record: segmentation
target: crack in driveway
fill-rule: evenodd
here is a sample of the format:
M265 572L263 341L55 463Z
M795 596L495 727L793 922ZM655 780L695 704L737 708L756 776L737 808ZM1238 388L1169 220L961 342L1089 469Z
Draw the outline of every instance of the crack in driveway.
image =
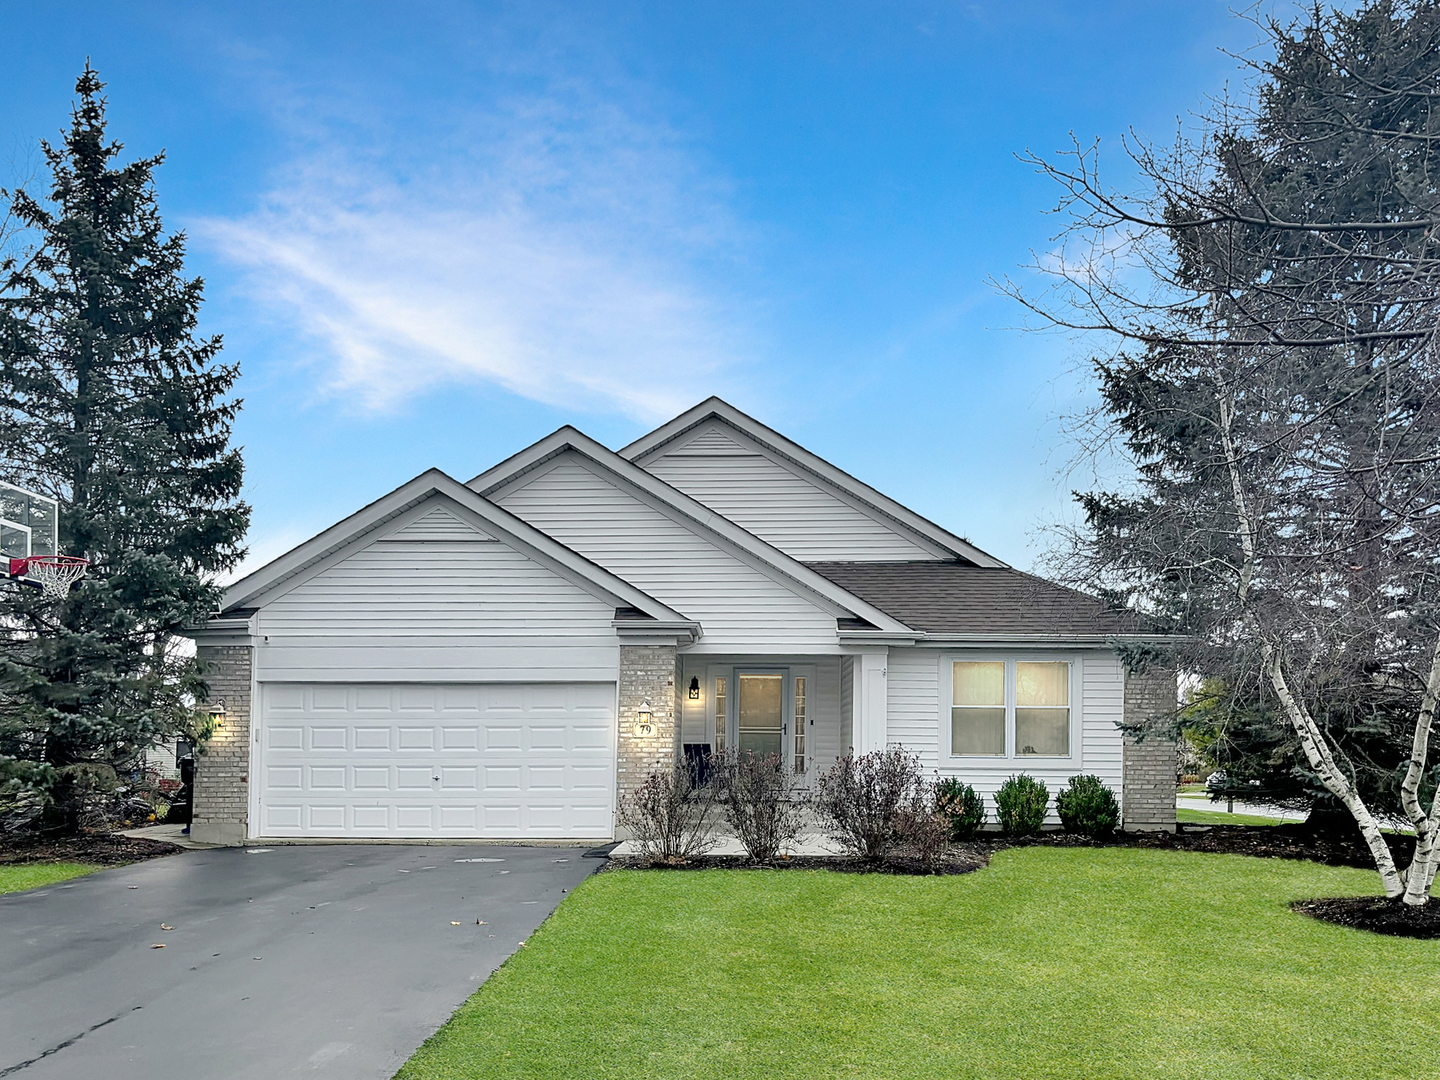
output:
M84 1031L54 1046L47 1049L40 1054L27 1060L0 1070L0 1078L9 1076L22 1070L75 1044L86 1035L117 1021L129 1013L138 1011L144 1006L135 1006L130 1009L93 1025Z

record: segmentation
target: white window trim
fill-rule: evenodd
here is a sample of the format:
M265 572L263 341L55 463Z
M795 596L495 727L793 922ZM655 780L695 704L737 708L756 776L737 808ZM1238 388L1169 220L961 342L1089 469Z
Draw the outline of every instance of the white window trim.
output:
M941 768L956 768L961 763L970 768L997 767L1012 769L1019 763L1039 768L1067 766L1082 759L1081 734L1083 729L1082 658L1079 653L1029 652L942 653L939 670L940 708L939 715ZM1015 751L1015 664L1021 662L1064 662L1069 664L1070 753L1066 756L1018 755ZM952 755L952 748L953 666L954 662L1003 662L1005 666L1005 753L1001 755Z

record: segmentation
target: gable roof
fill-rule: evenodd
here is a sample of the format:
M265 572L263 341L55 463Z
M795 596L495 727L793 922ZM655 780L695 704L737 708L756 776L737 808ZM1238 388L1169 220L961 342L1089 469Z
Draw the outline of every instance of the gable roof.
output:
M430 469L307 541L229 586L222 599L220 615L266 603L309 579L394 520L429 499L442 498L454 505L464 515L477 519L488 534L619 609L630 609L616 621L648 620L647 627L661 625L698 632L695 622L563 545L436 469Z
M901 622L734 523L568 425L469 481L467 486L487 499L516 484L528 473L563 453L574 452L656 506L665 508L676 520L726 549L743 557L746 562L791 588L807 593L838 613L859 617L888 632L903 633L910 629Z
M618 451L619 456L642 467L646 461L663 454L688 432L709 420L718 420L787 462L832 491L860 505L902 531L938 547L950 557L980 567L1005 568L1005 563L937 525L809 451L718 397L713 396Z
M1085 639L1140 636L1138 623L1132 614L1113 610L1095 597L1010 568L982 568L951 562L914 562L896 563L811 563L813 569L917 630L933 636L983 639L990 638Z

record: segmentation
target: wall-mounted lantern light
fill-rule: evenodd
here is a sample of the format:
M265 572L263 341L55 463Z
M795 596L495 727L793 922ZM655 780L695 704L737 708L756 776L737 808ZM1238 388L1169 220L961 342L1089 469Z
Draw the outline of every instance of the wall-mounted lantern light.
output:
M224 699L223 699L208 706L208 713L213 727L217 729L223 727L226 714Z
M688 689L688 698L692 701L697 701L700 697L700 688L698 676L692 676Z
M646 699L637 710L637 734L644 736L652 734L653 730L653 713L650 702Z

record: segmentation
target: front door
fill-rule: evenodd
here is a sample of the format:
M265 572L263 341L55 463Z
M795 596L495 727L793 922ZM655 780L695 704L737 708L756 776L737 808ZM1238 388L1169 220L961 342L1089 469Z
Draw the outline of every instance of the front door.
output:
M785 674L778 672L739 672L737 676L737 702L736 706L737 728L736 749L742 753L749 751L758 755L785 754L786 725L785 720Z

